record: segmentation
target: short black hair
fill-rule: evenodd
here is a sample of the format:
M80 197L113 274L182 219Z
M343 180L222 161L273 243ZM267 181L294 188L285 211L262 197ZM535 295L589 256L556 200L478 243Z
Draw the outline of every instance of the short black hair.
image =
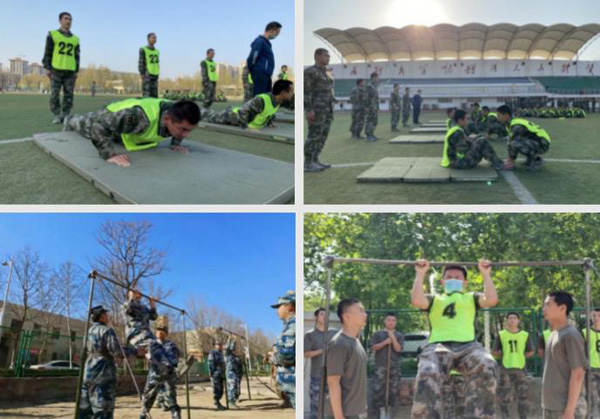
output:
M455 108L451 107L452 108L448 108L446 112L448 116L453 112L455 111Z
M266 25L265 31L270 31L270 30L282 28L282 26L279 22L273 21Z
M507 114L510 116L512 116L512 112L510 107L507 105L501 105L501 106L497 108L497 113L503 114Z
M508 312L506 315L507 320L509 316L514 315L518 317L519 319L521 318L519 314L520 313L514 312Z
M287 70L288 66L287 65L283 65L282 64L281 69L286 68Z
M285 91L289 91L293 85L293 82L289 80L277 80L274 84L272 90L273 95L277 95Z
M70 16L72 19L72 15L68 12L61 12L59 15L59 21L63 19L62 18L66 15Z
M377 72L373 72L372 74L371 72L370 79L372 79L376 76L378 76L378 73Z
M411 89L408 87L409 86L405 87L405 91Z
M314 53L314 57L316 58L318 56L330 52L327 49L323 48L317 48Z
M392 312L388 312L385 317L386 318L390 316L395 317L393 318L397 318L397 317L396 313Z
M460 265L448 265L450 266L445 266L442 273L442 277L448 270L459 270L463 272L465 280L467 279L468 273L465 267L464 267ZM461 110L458 110L455 114L455 122L457 122L456 116L459 112L463 112L466 116L466 112Z
M474 108L475 107L479 107L480 106L478 102L474 102L476 103L473 103Z
M346 313L349 307L360 302L361 301L356 298L349 298L341 300L338 304L337 309L337 313L338 317L343 324L343 314Z
M356 82L357 85L361 84L363 81L363 79L358 79Z
M463 109L459 109L455 111L453 118L454 121L457 122L465 118L467 114L466 111L462 110ZM447 268L444 269L444 270L445 271Z
M193 125L195 125L200 121L201 117L200 110L198 106L194 101L184 99L174 103L172 107L167 112L178 122L184 120Z
M326 311L325 308L321 307L318 308L318 309L314 311L314 316L316 317L318 316L320 312L322 312Z
M488 106L484 106L480 109L487 111L490 111L490 108Z
M398 83L394 83L393 86L394 89L397 85L398 86L400 85Z
M147 38L148 40L151 36L155 36L157 35L153 32L149 32L151 33L148 33Z
M209 54L211 51L214 52L214 49L213 48L209 48L208 50L207 48L206 54Z
M574 301L572 295L565 291L556 291L548 294L549 297L553 297L556 304L560 306L561 305L566 305L566 315L568 316L572 310L574 305Z

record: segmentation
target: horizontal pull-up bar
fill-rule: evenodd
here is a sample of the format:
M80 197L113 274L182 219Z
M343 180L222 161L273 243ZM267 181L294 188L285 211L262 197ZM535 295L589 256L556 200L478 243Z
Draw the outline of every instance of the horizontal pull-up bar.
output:
M217 329L218 331L222 331L231 335L234 335L239 337L245 340L246 340L246 337L242 335L235 332L229 331L229 330L222 327L218 327Z
M94 279L99 278L127 290L134 290L142 296L146 298L154 300L157 303L170 308L178 311L185 315L187 313L182 309L161 301L145 294L126 285L124 285L102 274L95 270L93 270L89 275L89 277Z
M408 260L398 260L359 258L344 258L332 256L325 257L325 266L330 267L335 263L356 263L382 265L395 265L416 266L419 262ZM522 266L536 267L565 266L590 266L591 260L587 259L584 260L560 261L539 261L521 262L517 261L497 262L491 262L491 266L501 267ZM468 267L477 267L479 262L429 261L430 267L434 267L453 266L458 265Z

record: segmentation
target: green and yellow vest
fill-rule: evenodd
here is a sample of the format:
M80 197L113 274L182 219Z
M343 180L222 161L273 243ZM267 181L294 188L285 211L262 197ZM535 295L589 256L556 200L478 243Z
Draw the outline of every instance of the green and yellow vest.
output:
M209 80L216 83L218 80L217 66L215 62L207 59L203 61L206 63L206 64L208 76Z
M54 47L53 51L51 64L53 69L60 70L77 71L77 64L75 54L76 49L79 44L79 38L74 35L67 37L57 30L52 30L50 33L54 43Z
M279 105L275 106L272 103L270 95L265 93L255 96L262 98L265 105L263 111L255 116L253 120L249 122L248 127L256 129L261 129L265 126L268 121L279 109ZM233 112L238 113L239 107L233 108Z
M526 128L530 132L534 134L538 137L546 139L550 144L551 139L548 133L544 129L533 123L527 120L520 118L513 118L510 122L510 128L516 125L520 125Z
M463 131L462 127L456 125L449 128L445 137L443 149L443 155L441 163L441 167L450 167L451 162L448 154L449 142L448 144L449 139L455 132L459 131ZM457 153L457 157L461 159L464 158L464 154L460 153Z
M475 341L475 324L476 310L475 295L472 293L466 293L456 292L449 295L443 294L434 296L429 312L429 321L431 330L429 339L429 343L446 342L456 342L463 343Z
M129 151L138 151L156 147L159 142L167 139L158 134L160 119L160 106L162 102L166 102L168 100L152 98L145 98L143 99L128 99L109 104L106 109L111 112L117 112L137 106L141 107L150 123L149 127L145 131L140 134L122 134L121 137L125 148Z
M158 76L160 71L159 68L159 51L156 49L151 49L145 46L142 48L145 54L146 62L146 67L149 74L153 76Z
M288 80L289 78L287 74L288 73L282 73L284 72L280 73L280 79L283 80Z
M590 367L596 369L600 369L600 339L597 337L600 332L596 332L592 327L591 330L591 336L589 340L589 353ZM583 331L583 336L587 339L587 331L585 328Z
M513 333L507 330L503 330L499 332L502 348L502 365L508 369L521 369L525 368L526 362L525 352L529 336L529 333L525 331L520 331L516 333Z

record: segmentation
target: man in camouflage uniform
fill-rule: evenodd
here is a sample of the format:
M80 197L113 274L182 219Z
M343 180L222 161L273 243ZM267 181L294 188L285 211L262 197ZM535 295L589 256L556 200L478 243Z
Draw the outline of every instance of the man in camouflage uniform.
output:
M216 65L213 60L215 55L215 50L211 48L206 51L206 59L201 62L200 64L202 76L202 80L204 99L203 105L205 108L209 108L215 100L216 92L216 78L218 78L216 71Z
M490 112L490 108L486 106L482 106L482 111L481 122L479 127L479 131L487 133L486 138L488 139L495 134L499 140L506 140L508 132L502 123L498 120L498 116L496 112Z
M486 139L481 136L473 138L467 137L465 130L468 123L466 112L462 110L456 110L454 114L455 125L450 128L447 133L444 142L443 154L441 166L459 169L469 169L474 168L484 159L488 160L495 170L502 170L504 166L503 161L499 158L491 145Z
M403 127L408 127L407 121L408 121L412 104L410 96L410 89L406 86L405 91L405 92L402 98L402 121Z
M115 102L100 111L70 115L64 121L64 131L76 131L86 138L90 139L98 151L100 156L108 162L119 166L126 167L130 165L129 155L125 154L117 154L114 149L114 143L122 143L123 135L144 135L152 126L152 122L142 107L144 101L148 103L155 101L160 108L156 134L158 141L171 137L171 150L185 154L189 151L180 145L182 141L197 125L200 120L200 110L194 102L185 100L177 102L161 99L148 98L140 100L126 99L134 104L119 111L112 111L107 109L114 105L118 105L126 101Z
M516 398L518 399L518 413L520 419L526 419L529 412L529 386L527 372L525 365L527 358L533 356L534 352L533 346L529 338L529 333L525 331L519 330L520 315L517 313L512 312L507 314L506 319L507 323L506 330L501 331L495 340L492 351L493 355L500 360L500 378L498 388L498 395L502 417L504 419L510 419L509 407L510 403Z
M70 29L72 24L72 16L66 12L62 12L59 16L60 29L51 31L47 35L44 55L42 61L43 66L46 71L46 75L50 78L51 82L50 108L54 116L52 123L57 124L62 123L64 119L70 112L73 106L73 102L76 79L80 64L80 49L79 38L71 33ZM60 94L61 88L63 91L63 96L62 111L61 112Z
M351 90L350 97L350 102L352 106L351 123L350 131L353 139L363 139L361 133L364 127L365 121L364 103L365 101L365 92L363 86L363 79L358 79L355 87Z
M464 129L467 135L479 133L479 129L481 122L481 112L479 103L475 102L472 106L467 127Z
M323 149L328 136L331 124L333 120L333 104L334 100L333 91L333 81L327 72L327 68L330 58L329 52L326 49L320 48L315 51L314 57L316 64L305 69L304 74L304 105L308 126L308 135L304 147L304 172L319 172L331 167L329 164L324 164L319 161L319 156Z
M393 84L393 90L391 93L390 101L391 121L391 132L397 132L401 131L397 128L400 118L400 116L402 105L402 100L400 94L399 95L400 88L399 84Z
M463 376L454 369L451 370L448 378L444 383L442 389L444 410L443 417L445 419L462 419L464 415L465 397L466 383Z
M222 352L223 347L221 342L216 342L213 350L210 351L208 359L209 373L213 391L213 399L216 410L227 410L220 402L223 395L224 367L224 360Z
M149 33L147 36L148 45L140 48L139 51L138 70L142 79L142 89L143 97L149 97L158 98L159 60L159 53L155 46L158 37L153 33Z
M365 132L367 137L366 140L370 142L379 140L374 133L378 122L379 100L378 85L379 77L378 73L375 72L370 75L370 81L365 90L365 120L366 118Z
M491 277L491 261L480 260L478 266L479 272L483 279L485 293L464 293L467 282L467 269L461 266L446 266L442 274L441 283L444 294L425 294L423 287L424 279L428 276L429 264L428 260L419 260L415 266L416 274L411 296L413 306L427 312L431 330L428 343L423 349L419 357L412 412L412 419L441 419L444 410L442 389L449 376L450 370L454 368L463 375L467 383L464 417L490 419L495 418L495 405L497 374L497 366L495 360L475 338L475 321L478 308L493 308L497 303L497 293Z
M158 394L160 394L163 408L171 412L172 419L180 419L180 408L177 403L176 396L176 384L178 379L177 370L180 354L180 350L174 342L167 339L168 335L168 320L164 317L157 322L157 341L162 347L168 363L168 368L164 371L156 367L156 364L150 364L148 375L143 394L143 406L140 415L140 419L146 419L153 405Z
M515 167L515 162L519 154L525 155L526 159L525 167L527 171L535 172L540 170L543 165L543 160L541 156L549 150L551 139L548 133L543 129L537 125L527 120L520 118L513 119L511 109L506 105L502 105L497 109L498 119L509 130L508 153L508 158L505 163L506 170L513 170Z
M253 84L250 73L247 66L244 66L242 74L242 82L244 91L244 95L243 99L244 103L247 102L253 98Z
M280 297L276 303L270 307L277 309L279 318L284 322L283 330L274 346L273 362L276 366L277 370L277 375L276 380L278 387L291 404L295 409L295 308L295 291L288 291L284 296Z
M242 362L235 352L236 348L236 340L230 336L227 342L225 352L225 356L224 358L225 362L227 389L227 395L229 407L237 408L236 403L239 399L241 391Z
M272 121L276 121L276 115L274 114L259 119L265 123L259 124L257 117L262 114L266 107L265 98L271 101L269 108L275 108L284 107L291 110L294 110L294 87L292 82L288 80L278 80L274 85L271 93L265 93L258 95L239 107L229 107L223 111L216 111L205 108L201 110L202 115L201 119L207 122L226 125L238 126L242 128L248 128L261 129L267 127L274 126Z
M288 80L289 78L288 73L287 75L288 66L286 65L282 65L281 67L281 71L278 75L278 80Z
M91 309L90 315L93 323L88 332L88 341L85 349L88 354L84 368L84 377L81 390L81 401L79 409L79 419L112 419L114 414L117 382L117 374L115 362L115 357L131 356L136 354L143 355L144 349L136 350L130 346L122 347L114 330L108 326L109 319L108 312L101 306L97 306Z
M373 387L373 410L378 416L382 409L389 407L393 410L399 407L398 399L401 379L401 371L400 364L402 347L404 342L404 336L396 330L397 319L395 313L388 313L384 320L385 329L375 332L372 336L370 342L371 348L375 354L375 364L374 373L372 381ZM391 413L386 411L388 415Z

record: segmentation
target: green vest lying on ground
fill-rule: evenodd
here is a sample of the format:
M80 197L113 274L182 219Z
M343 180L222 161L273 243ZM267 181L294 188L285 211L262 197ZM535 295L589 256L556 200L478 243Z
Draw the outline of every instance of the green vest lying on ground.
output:
M445 137L443 149L443 156L441 166L446 168L450 166L451 162L448 153L449 144L448 143L449 138L456 132L460 130L464 132L461 126L456 125L449 128ZM460 153L457 153L457 157L461 159L464 158L464 154Z
M218 76L216 63L214 61L206 59L205 61L207 68L208 77L211 82L215 82L215 84L218 80Z
M550 144L551 140L549 134L545 130L539 126L525 119L519 118L513 118L510 123L510 128L516 125L520 125L527 129L528 131L532 133L538 137L546 139Z
M429 312L429 319L431 331L428 343L447 342L458 342L465 343L475 341L475 322L476 312L475 295L472 293L455 292L449 295L443 294L434 296Z
M516 333L513 333L507 330L501 330L499 334L502 346L502 365L508 369L521 369L525 368L526 362L525 352L529 335L529 333L525 331L520 331Z
M117 112L137 106L141 107L150 123L149 127L145 131L140 134L122 134L121 137L125 148L129 151L138 151L156 147L159 142L167 139L158 134L160 119L160 106L162 102L166 102L168 100L152 98L146 98L144 99L128 99L109 104L106 109L111 112Z
M146 67L149 74L153 76L158 76L160 71L159 68L159 51L156 49L151 49L145 46L142 48L145 54L146 62Z
M270 95L266 93L256 95L263 99L265 105L263 111L255 116L253 120L248 123L248 127L256 129L260 129L264 128L264 127L271 117L275 115L279 108L279 105L273 106ZM239 110L239 107L236 107L232 109L236 114Z
M600 340L598 335L600 332L596 332L592 327L590 330L592 333L589 342L589 356L590 364L591 368L600 369ZM587 333L587 329L583 329L583 335L586 339Z
M56 70L61 70L76 71L77 67L75 53L76 49L79 44L79 38L74 35L67 37L57 30L52 30L50 33L54 43L54 47L52 57L52 68Z

